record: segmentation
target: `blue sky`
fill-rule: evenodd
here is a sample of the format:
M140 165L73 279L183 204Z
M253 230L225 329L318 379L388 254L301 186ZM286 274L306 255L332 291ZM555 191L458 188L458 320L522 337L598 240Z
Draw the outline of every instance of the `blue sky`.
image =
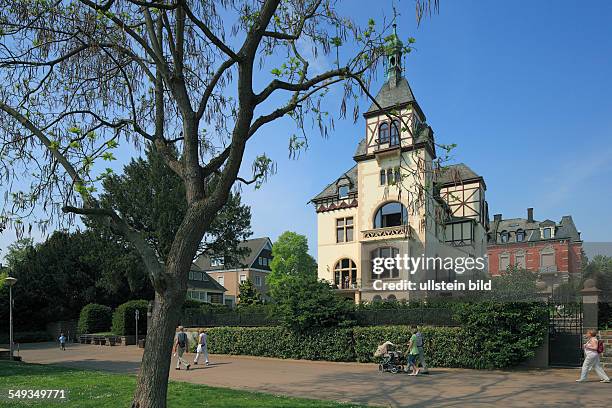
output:
M558 220L564 215L572 215L585 241L612 241L612 211L612 99L612 2L540 1L471 1L441 0L440 12L416 27L413 0L401 0L398 32L402 38L415 37L417 50L406 58L405 73L439 143L457 143L454 161L466 163L486 179L490 214L503 213L504 217L525 217L527 207L534 207L535 218ZM327 139L322 138L315 128L309 132L309 149L296 160L288 159L288 139L293 131L290 120L283 120L263 128L248 146L244 166L247 176L253 158L264 152L277 162L278 172L258 191L249 186L243 188L244 202L252 206L254 236L270 236L273 240L286 229L308 236L312 254L316 254L316 214L309 200L344 171L352 167L355 147L364 133L364 123L361 117L356 124L351 119L335 121L336 126ZM391 1L350 0L342 2L354 19L363 24L371 17L379 21L392 15ZM327 99L331 113L338 113L340 92L335 92ZM0 249L15 240L14 231L5 231L0 237ZM319 57L316 63L324 68L332 62ZM381 71L373 91L377 91L383 77ZM370 103L362 98L361 111L366 110Z
M535 218L559 220L564 215L572 215L585 241L612 241L612 211L612 99L612 2L594 2L587 4L569 1L549 2L442 1L439 14L416 27L411 2L401 1L399 33L403 38L415 36L417 51L410 54L406 61L405 74L440 143L456 143L455 161L464 162L486 178L490 215L501 213L506 217L526 217L526 207L534 207ZM355 125L352 120L338 121L332 137L323 140L315 130L310 138L310 149L296 161L286 160L286 138L281 125L269 127L249 148L249 152L265 151L277 158L279 171L261 191L245 193L245 200L253 206L253 227L255 234L275 237L284 230L294 230L307 235L312 249L316 244L316 214L307 201L353 164L352 156L359 139L364 134L364 122L361 118ZM374 12L376 17L390 14L391 2L352 1L357 19L364 21ZM370 105L364 98L362 112Z

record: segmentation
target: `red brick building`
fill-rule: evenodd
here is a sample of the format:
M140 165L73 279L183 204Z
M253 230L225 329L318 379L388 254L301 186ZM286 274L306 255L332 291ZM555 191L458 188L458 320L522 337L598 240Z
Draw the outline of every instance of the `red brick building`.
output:
M563 216L559 223L550 220L538 221L533 218L533 208L527 208L527 218L502 219L502 214L495 214L488 235L488 253L489 273L493 276L498 275L510 266L515 266L532 271L551 288L568 281L570 276L581 277L582 251L582 241L571 216Z

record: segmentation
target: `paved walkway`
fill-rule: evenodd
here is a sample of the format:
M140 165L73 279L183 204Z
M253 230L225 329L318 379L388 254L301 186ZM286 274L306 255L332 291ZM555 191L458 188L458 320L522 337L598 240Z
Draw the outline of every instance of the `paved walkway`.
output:
M171 380L296 396L396 407L489 407L495 405L506 408L531 406L544 407L609 407L612 400L612 385L599 383L593 373L589 383L575 383L578 373L578 369L563 369L508 371L489 371L454 369L432 369L430 375L412 377L402 374L379 373L375 364L339 363L287 360L242 356L211 355L211 367L193 366L193 370L171 371ZM51 363L74 367L125 373L137 373L142 354L135 346L117 346L113 347L71 344L65 352L60 351L54 343L23 345L20 354L26 362L47 364ZM187 358L193 358L193 354L188 354Z

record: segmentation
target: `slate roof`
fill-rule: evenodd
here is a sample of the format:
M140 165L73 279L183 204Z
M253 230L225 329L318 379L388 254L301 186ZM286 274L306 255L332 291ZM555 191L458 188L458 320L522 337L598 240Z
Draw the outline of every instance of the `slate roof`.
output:
M310 201L314 202L324 198L337 196L337 191L338 185L341 185L344 180L349 186L349 193L357 192L357 186L358 176L357 163L356 165L338 177L338 178L328 185L318 194Z
M261 253L264 252L267 257L271 259L271 252L265 248L267 242L272 245L271 240L267 237L262 237L246 240L238 245L239 248L248 248L249 250L247 254L240 261L238 265L234 265L228 268L227 269L244 268L256 267L260 269L270 269L266 266L254 265ZM225 266L211 266L211 257L205 254L199 256L194 263L203 271L220 271L225 270Z
M188 287L191 289L201 289L211 291L215 291L226 292L227 290L214 279L213 279L202 269L197 266L198 265L193 264L191 270L198 272L203 272L203 281L188 279Z
M505 231L509 232L509 239L508 243L517 243L515 233L519 230L525 231L525 240L519 242L530 242L550 240L568 239L572 241L581 241L580 235L576 228L571 216L563 216L559 223L549 220L540 221L536 220L532 222L524 218L517 218L503 219L499 221L493 221L489 240L490 243L494 243L501 244L501 232ZM549 239L541 238L540 227L555 227L554 237Z
M366 114L382 110L377 106L379 105L384 109L398 105L416 101L416 100L409 84L406 78L402 77L397 82L396 87L391 87L389 80L386 81L381 88L375 98L378 105L374 102L372 102L371 107L364 113Z
M481 177L467 165L463 163L453 164L454 165L443 166L439 171L437 177L437 183L442 184L440 185L455 183L459 183L464 180L468 180L477 178Z

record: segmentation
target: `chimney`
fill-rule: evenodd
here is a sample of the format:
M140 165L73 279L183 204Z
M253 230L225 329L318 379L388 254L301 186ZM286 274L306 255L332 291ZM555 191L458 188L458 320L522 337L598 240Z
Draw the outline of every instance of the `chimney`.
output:
M527 208L527 221L531 223L535 222L534 221L533 214L533 208Z
M502 219L502 214L494 214L494 221L496 222L500 222Z

